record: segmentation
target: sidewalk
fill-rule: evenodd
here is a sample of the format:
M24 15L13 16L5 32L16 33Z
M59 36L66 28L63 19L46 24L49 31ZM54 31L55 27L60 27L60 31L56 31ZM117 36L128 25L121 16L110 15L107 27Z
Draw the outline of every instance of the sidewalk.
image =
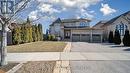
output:
M130 53L91 53L77 52L46 52L44 53L41 52L37 53L8 53L7 57L8 61L14 61L18 62L25 61L57 61L62 60L64 61L69 60L73 61L80 60L87 60L85 61L90 60L130 60Z

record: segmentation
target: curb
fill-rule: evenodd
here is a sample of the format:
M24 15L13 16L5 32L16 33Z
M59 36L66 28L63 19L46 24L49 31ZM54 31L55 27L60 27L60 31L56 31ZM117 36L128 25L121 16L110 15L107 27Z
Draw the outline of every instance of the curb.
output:
M26 62L22 62L17 65L13 67L13 68L6 72L7 73L14 73L24 65L24 63L28 63Z
M56 63L53 73L71 73L70 62L68 61L56 61ZM71 48L71 42L67 42L66 48L65 46L63 53L64 52L70 52Z

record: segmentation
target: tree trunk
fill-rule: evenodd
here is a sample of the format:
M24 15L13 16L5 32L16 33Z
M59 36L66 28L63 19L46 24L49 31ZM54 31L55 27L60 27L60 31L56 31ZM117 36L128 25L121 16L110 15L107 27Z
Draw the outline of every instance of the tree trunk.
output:
M1 46L1 65L0 63L1 66L6 65L7 65L7 47L6 49L7 43L7 25L5 24L3 25L2 26L2 33Z

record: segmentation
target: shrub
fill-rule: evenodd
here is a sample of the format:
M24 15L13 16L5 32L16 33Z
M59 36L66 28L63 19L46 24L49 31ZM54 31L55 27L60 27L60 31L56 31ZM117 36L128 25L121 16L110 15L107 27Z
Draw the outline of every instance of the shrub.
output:
M123 38L123 42L124 46L130 46L130 37L129 30L125 30L125 34Z
M121 45L121 39L119 31L116 29L115 32L114 39L114 43L119 45L120 43Z
M47 40L52 41L56 41L56 39L55 35L50 35L50 33L47 37Z
M109 34L109 38L108 39L109 43L113 43L113 31L110 31Z
M51 41L55 41L56 38L55 35L51 35Z

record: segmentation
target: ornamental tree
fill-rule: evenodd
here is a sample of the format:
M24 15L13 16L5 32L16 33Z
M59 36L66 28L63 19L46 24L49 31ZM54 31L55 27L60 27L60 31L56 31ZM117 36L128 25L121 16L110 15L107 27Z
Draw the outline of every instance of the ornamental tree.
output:
M109 38L108 39L109 43L113 43L114 42L113 39L113 31L110 31L109 34Z
M130 37L129 30L127 28L125 31L125 34L123 38L123 42L124 46L130 46Z
M115 31L114 38L114 43L118 45L122 44L121 43L121 39L120 35L119 30L116 29Z

